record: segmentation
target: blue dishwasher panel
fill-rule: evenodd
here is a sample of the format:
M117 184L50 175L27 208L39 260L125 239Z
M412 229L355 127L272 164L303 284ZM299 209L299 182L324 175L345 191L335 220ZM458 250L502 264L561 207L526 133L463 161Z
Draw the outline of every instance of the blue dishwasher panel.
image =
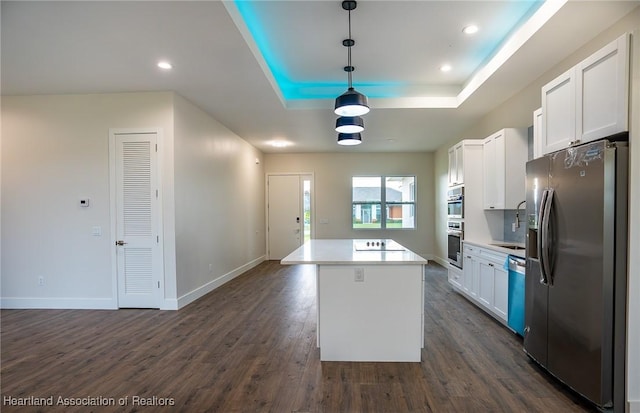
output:
M508 283L508 318L507 320L508 326L523 337L524 329L525 285L525 275L524 270L525 266L525 262L520 258L510 256L507 258L508 274L509 278Z

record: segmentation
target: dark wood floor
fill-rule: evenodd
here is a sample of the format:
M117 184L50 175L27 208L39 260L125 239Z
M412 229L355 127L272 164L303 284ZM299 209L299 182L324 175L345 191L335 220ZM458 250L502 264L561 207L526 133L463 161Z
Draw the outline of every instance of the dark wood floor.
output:
M320 362L316 339L314 266L282 266L275 262L266 262L179 311L130 310L108 311L49 310L2 310L1 315L1 387L3 412L95 411L276 412L581 412L590 410L581 401L538 369L523 353L521 340L453 291L447 283L445 269L430 263L426 276L425 345L421 363L368 363ZM95 398L84 401L114 402L116 407L10 407L7 398L25 398L31 396L45 398L53 396L54 405L62 398ZM157 406L140 406L141 401L151 402ZM174 406L158 407L172 401Z

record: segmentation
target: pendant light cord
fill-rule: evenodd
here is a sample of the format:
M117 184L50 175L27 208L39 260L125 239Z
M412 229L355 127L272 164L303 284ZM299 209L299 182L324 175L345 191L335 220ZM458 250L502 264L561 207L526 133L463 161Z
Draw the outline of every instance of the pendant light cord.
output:
M351 32L351 10L348 10L348 39L350 39L350 44L348 48L348 68L349 66L348 75L348 88L351 89L352 87L352 77L353 67L351 63L351 45L353 42Z

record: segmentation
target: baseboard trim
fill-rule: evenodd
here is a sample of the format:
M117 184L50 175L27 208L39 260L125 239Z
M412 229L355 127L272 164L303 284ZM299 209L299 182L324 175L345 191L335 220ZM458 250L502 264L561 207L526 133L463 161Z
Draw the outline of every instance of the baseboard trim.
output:
M629 400L628 403L628 407L629 407L627 411L630 413L640 413L640 400Z
M165 300L165 303L171 308L165 308L164 305L161 309L175 310L180 309L193 302L219 287L229 281L230 281L243 273L255 267L266 260L266 256L264 255L247 263L203 285L180 297L176 300ZM176 301L174 303L170 301Z
M442 258L437 256L432 256L428 259L434 261L448 270L449 264L448 260Z
M27 297L2 297L0 300L0 308L5 309L80 309L103 310L114 310L118 309L117 300L110 298L53 298L49 297L45 298Z

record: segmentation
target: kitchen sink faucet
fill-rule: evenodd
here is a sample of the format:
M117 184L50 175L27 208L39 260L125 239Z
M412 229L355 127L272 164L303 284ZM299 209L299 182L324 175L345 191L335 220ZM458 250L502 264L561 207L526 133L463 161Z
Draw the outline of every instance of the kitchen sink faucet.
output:
M515 229L520 228L520 222L519 215L520 207L527 202L525 201L527 200L523 201L522 201L517 205L515 218L514 227L517 228Z

